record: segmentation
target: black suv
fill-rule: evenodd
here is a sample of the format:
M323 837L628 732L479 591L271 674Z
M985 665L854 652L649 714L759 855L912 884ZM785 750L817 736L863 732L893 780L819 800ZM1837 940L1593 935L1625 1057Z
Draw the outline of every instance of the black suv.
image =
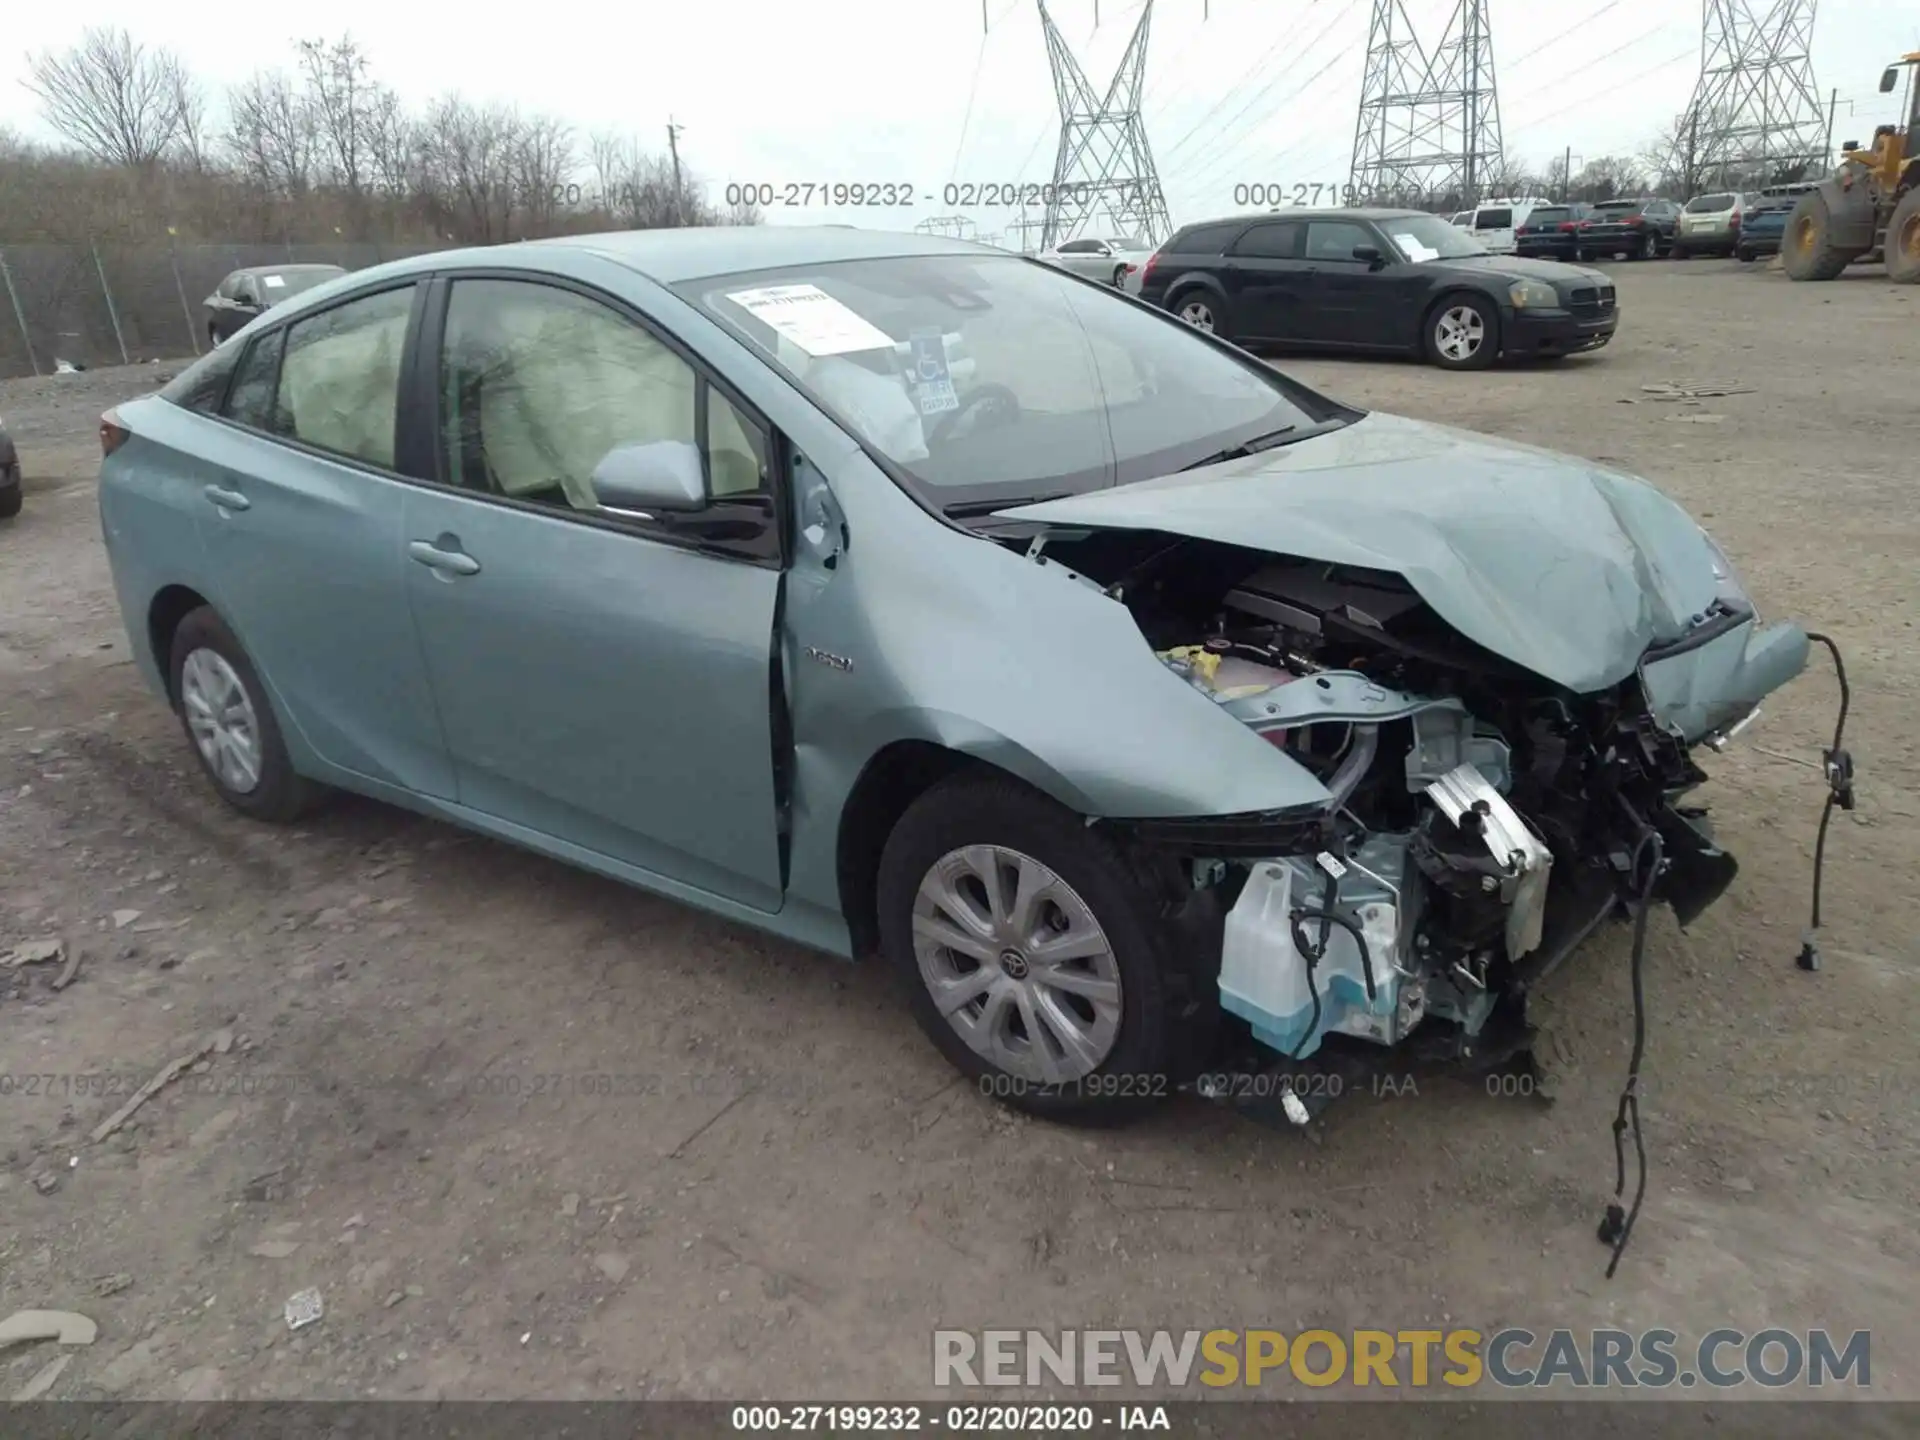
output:
M1658 197L1646 196L1605 201L1594 205L1577 232L1578 245L1575 258L1582 261L1623 255L1630 259L1652 259L1671 254L1681 208L1676 202Z
M1515 233L1516 252L1520 255L1569 260L1576 260L1578 253L1577 233L1580 222L1589 217L1590 207L1584 204L1567 204L1535 207Z
M1603 346L1612 338L1618 319L1615 289L1604 274L1549 260L1491 254L1478 240L1437 216L1412 211L1377 209L1297 210L1256 214L1188 226L1175 234L1146 265L1139 298L1223 339L1330 350L1415 353L1446 369L1478 369L1505 356L1557 357Z

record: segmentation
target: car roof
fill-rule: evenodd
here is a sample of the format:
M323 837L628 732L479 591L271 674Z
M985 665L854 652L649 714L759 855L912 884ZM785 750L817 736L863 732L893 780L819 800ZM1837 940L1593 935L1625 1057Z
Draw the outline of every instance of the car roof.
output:
M240 267L233 274L282 274L315 271L324 271L345 273L345 268L336 264L321 262L304 262L281 264L264 264Z
M419 257L430 264L470 255L497 257L504 251L531 255L554 249L575 249L613 260L664 285L731 273L854 260L929 255L1014 255L997 247L943 237L826 225L812 226L761 225L640 230L547 238L513 245Z
M1278 220L1353 219L1376 221L1410 218L1443 218L1413 209L1346 207L1313 208L1288 207L1278 210L1259 211L1220 217L1183 226L1182 232L1215 226Z

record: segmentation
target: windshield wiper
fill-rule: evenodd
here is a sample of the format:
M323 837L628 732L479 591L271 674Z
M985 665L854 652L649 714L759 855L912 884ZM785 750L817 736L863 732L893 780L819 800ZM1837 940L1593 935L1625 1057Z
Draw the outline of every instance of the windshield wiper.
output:
M1180 473L1250 456L1279 445L1288 436L1299 430L1298 424L1290 424L1181 467Z
M1058 492L1043 495L1002 499L957 502L942 507L941 513L947 517L957 519L993 514L999 511L1043 503L1067 497L1070 492Z

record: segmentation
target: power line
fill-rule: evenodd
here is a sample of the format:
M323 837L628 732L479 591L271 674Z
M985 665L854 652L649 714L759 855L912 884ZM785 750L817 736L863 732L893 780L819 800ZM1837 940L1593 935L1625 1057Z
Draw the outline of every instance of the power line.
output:
M1668 31L1674 26L1672 20L1668 19L1601 55L1582 62L1578 68L1589 72L1601 63ZM1564 79L1574 72L1570 69L1560 73L1556 80L1547 84L1534 86L1520 92L1513 99L1522 99L1551 90L1557 90Z
M1697 47L1691 47L1624 80L1612 82L1604 90L1615 90L1630 85L1681 62L1697 56ZM1598 99L1605 91L1595 92L1530 121L1530 125L1537 126Z
M1256 59L1187 133L1166 152L1167 158L1172 159L1215 114L1234 98L1234 94L1276 53L1291 40L1291 33L1284 31L1269 49ZM1320 0L1310 0L1310 4L1317 4Z
M1271 114L1296 100L1344 59L1346 55L1336 54L1333 58L1271 105L1252 130L1192 175L1185 177L1190 184L1198 185L1215 176L1228 161L1236 158L1247 145L1258 138L1260 124ZM1302 62L1316 50L1347 12L1343 13L1300 52ZM1267 158L1271 164L1297 149L1302 142L1296 143Z
M1622 0L1609 0L1596 11L1511 61L1502 62L1509 66L1515 66L1538 54L1585 27L1620 4Z
M1261 128L1272 115L1301 94L1342 57L1337 56L1326 67L1267 106L1240 138L1216 153L1213 161L1203 166L1200 173L1204 175L1212 172L1246 145L1258 138ZM1290 71L1284 71L1247 101L1217 132L1216 138L1223 139L1249 110L1269 94L1281 81L1290 77ZM1301 51L1294 65L1303 64L1352 11L1358 0L1349 0L1347 8L1335 16Z
M989 33L983 29L960 131L949 176L950 186L957 178L978 90Z

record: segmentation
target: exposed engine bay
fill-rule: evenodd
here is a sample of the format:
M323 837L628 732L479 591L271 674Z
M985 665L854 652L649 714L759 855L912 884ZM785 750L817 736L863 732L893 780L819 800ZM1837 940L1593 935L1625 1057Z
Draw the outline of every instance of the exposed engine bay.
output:
M1142 842L1183 851L1196 890L1215 890L1225 913L1218 980L1219 1002L1272 1057L1299 1063L1353 1042L1459 1059L1502 1043L1524 1044L1523 996L1604 921L1638 898L1670 901L1684 924L1717 899L1737 871L1684 796L1706 778L1680 735L1654 718L1637 676L1603 693L1577 696L1469 642L1444 624L1401 577L1237 550L1204 541L1092 534L1049 543L1046 552L1127 605L1163 665L1316 776L1331 798L1312 812L1136 826ZM1749 616L1731 605L1701 626L1743 624Z

